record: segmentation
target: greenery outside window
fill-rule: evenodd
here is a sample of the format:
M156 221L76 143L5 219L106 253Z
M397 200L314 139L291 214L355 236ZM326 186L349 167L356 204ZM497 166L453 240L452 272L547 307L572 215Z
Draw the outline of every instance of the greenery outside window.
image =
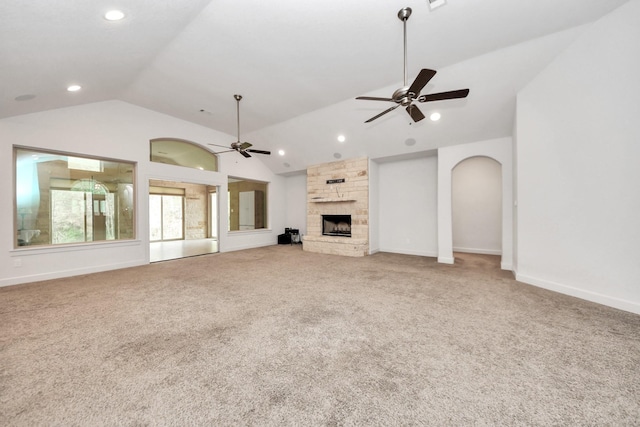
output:
M185 190L181 188L175 188L151 186L149 198L149 213L150 241L163 241L184 239L184 210Z
M134 179L135 163L90 157L74 156L63 153L15 147L14 151L15 167L15 247L52 245L102 241L135 239L134 190Z
M237 231L246 230L263 229L268 227L267 216L267 207L268 183L239 178L228 177L228 199L229 231Z

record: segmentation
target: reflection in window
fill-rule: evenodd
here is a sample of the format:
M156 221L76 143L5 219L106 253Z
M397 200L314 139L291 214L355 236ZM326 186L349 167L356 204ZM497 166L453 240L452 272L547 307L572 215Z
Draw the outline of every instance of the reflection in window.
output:
M19 148L15 148L16 178L16 235L15 246L50 245L134 238L134 163L81 157L74 157L59 153Z
M151 155L150 160L154 162L186 167L209 171L218 171L218 165L216 155L209 151L198 145L187 141L176 139L155 139L151 141Z
M267 192L268 184L263 182L242 179L229 177L228 186L228 201L229 231L248 230L267 228Z

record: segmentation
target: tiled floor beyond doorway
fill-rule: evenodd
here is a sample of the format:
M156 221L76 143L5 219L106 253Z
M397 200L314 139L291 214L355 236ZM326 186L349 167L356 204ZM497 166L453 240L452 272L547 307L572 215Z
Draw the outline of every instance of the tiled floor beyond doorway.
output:
M159 242L154 242L150 243L150 262L154 262L163 261L218 252L218 242L214 239L199 239L197 240L182 240Z

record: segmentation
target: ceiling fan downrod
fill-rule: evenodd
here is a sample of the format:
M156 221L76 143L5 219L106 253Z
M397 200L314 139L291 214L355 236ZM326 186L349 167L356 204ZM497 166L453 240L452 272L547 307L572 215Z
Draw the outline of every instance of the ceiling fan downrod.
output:
M407 53L407 25L406 23L410 16L411 16L412 10L410 7L405 7L398 12L398 18L403 21L404 37L404 87L408 87L408 74Z
M240 143L240 122L239 105L240 101L242 98L242 96L238 94L235 94L233 95L237 102L237 141L239 145Z

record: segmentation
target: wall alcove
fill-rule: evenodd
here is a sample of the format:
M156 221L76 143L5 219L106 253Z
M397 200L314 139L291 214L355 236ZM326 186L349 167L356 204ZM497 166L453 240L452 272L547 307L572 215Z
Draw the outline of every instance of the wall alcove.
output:
M460 162L452 169L452 243L454 252L461 252L502 255L501 229L502 223L502 214L501 210L502 202L502 167L500 163L491 158L483 156L474 156Z

